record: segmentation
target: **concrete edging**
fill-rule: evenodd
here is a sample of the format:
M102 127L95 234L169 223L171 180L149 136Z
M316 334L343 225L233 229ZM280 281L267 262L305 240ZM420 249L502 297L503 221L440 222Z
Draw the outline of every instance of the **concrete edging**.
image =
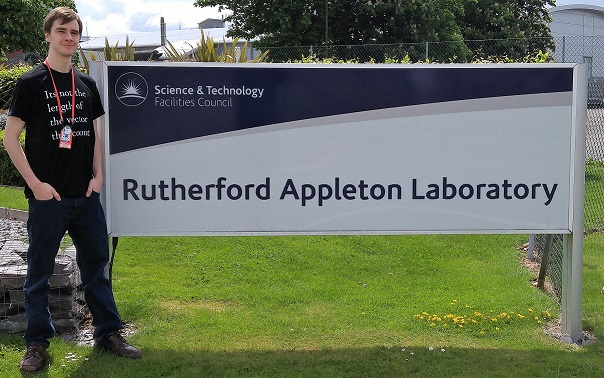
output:
M15 219L21 221L27 221L28 217L28 211L17 210L8 208L0 207L0 217L3 218Z

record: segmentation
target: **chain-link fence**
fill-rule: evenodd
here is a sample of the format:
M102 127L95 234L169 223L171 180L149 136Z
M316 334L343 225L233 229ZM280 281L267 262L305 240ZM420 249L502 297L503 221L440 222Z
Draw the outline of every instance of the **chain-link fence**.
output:
M548 39L536 38L532 39L502 39L407 43L381 44L349 45L303 46L269 47L260 49L269 52L266 59L271 62L285 62L298 61L305 58L330 59L337 61L353 61L361 63L410 62L466 63L479 60L484 61L497 61L501 62L512 61L520 62L525 61L527 57L537 56L540 50L544 52L555 50L555 43Z
M562 283L563 236L562 234L549 235L540 234L538 235L531 235L532 241L529 247L529 259L540 262L540 267L537 279L537 287L552 294L559 304L561 303Z
M586 129L586 173L585 220L584 224L586 233L597 231L604 227L604 203L603 199L604 191L604 36L563 36L555 38L556 48L552 53L552 57L556 62L565 63L586 63L588 71L588 103ZM548 248L547 237L543 235L537 235L535 239L535 255L540 259L546 256L548 280L559 301L562 284L562 256L563 250L562 235L555 235L551 244L551 248Z

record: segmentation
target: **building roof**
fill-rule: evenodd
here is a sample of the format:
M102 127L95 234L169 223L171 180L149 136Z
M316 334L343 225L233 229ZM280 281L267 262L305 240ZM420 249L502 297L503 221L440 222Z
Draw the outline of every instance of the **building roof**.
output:
M550 14L563 11L581 10L579 11L592 11L598 13L602 13L604 16L604 7L586 4L571 4L569 5L563 5L550 8L549 9Z
M151 32L141 32L125 33L99 37L91 37L86 41L80 43L82 50L98 50L105 48L105 37L110 46L125 47L126 37L135 48L144 49L154 49L161 45L161 32L158 30ZM196 46L201 38L201 29L188 29L184 30L166 30L166 40L173 44L175 47L180 48L186 46ZM209 28L202 31L207 38L212 38L215 43L231 43L234 38L225 36L229 28Z

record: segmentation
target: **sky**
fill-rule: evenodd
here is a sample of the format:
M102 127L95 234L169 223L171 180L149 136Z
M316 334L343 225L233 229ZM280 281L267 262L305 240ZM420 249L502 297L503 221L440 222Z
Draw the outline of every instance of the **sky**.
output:
M164 17L167 30L189 29L196 28L198 23L208 18L221 18L225 13L219 13L217 9L212 7L202 8L193 6L194 0L105 0L101 1L81 0L75 0L77 11L84 25L83 35L98 37L117 34L160 30L160 18Z
M75 0L76 7L84 25L84 35L95 37L126 33L152 31L158 31L160 27L160 18L164 17L167 30L189 29L196 28L198 23L208 18L221 18L225 13L219 13L217 8L203 8L193 7L194 0L106 0L102 1L80 0ZM558 0L556 5L579 4L590 4L604 7L604 0L578 0L574 1Z

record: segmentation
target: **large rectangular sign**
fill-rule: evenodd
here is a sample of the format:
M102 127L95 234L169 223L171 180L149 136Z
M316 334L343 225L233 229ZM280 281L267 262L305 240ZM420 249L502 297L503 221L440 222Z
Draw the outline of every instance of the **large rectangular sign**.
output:
M106 112L104 126L106 178L105 203L110 235L319 234L356 233L571 233L576 159L585 157L575 146L576 138L584 138L584 126L578 124L585 101L583 67L572 64L474 65L314 65L103 62L95 64L91 71L103 89Z

